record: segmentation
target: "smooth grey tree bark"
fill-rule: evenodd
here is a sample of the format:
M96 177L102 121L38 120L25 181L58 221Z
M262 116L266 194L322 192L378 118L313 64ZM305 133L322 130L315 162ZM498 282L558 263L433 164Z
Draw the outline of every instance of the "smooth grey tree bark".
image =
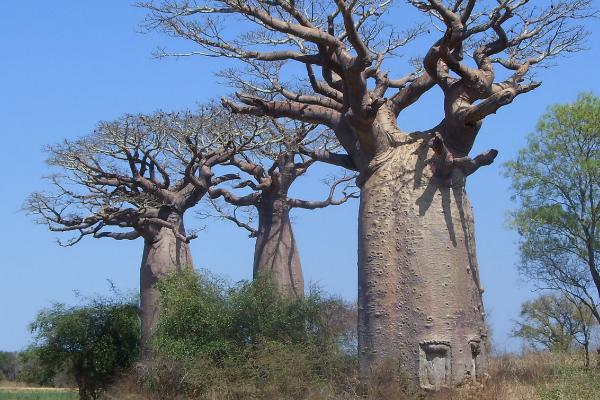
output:
M397 359L411 378L425 388L434 389L467 379L480 381L486 371L486 346L487 336L475 248L472 211L464 188L465 176L461 171L453 171L450 185L433 175L426 162L434 154L429 145L430 134L420 133L405 138L380 156L372 174L362 186L359 216L359 243L358 247L359 281L358 297L359 317L358 327L361 370L366 376L374 363L386 359Z
M222 218L228 219L250 232L250 237L256 238L253 265L253 278L269 277L281 292L293 298L300 298L304 296L304 280L299 252L290 217L290 212L293 208L314 209L324 208L331 205L339 205L356 196L348 187L344 188L339 199L334 198L337 187L351 180L353 176L343 177L332 182L328 197L320 201L308 201L289 197L289 191L294 182L306 173L309 167L314 163L315 159L292 150L279 152L269 169L265 169L262 165L246 160L232 158L229 163L251 176L253 180L241 182L237 187L250 187L255 191L240 198L225 188L214 188L210 190L212 199L222 197L224 201L235 207L254 207L258 216L258 227L254 228L249 222L244 222L233 213L227 211L213 203Z
M304 281L298 247L294 236L293 229L290 219L290 208L287 202L287 194L275 194L263 192L257 204L258 216L258 228L256 232L256 239L253 266L253 275L255 279L261 276L269 276L282 291L296 298L302 298L304 294Z
M191 252L187 241L180 239L186 236L182 214L166 211L164 216L165 220L177 227L180 237L176 236L172 229L164 227L151 227L143 234L144 246L140 270L140 301L141 323L141 344L142 360L151 359L152 353L150 346L150 341L157 327L160 313L160 293L156 286L159 280L168 275L185 270L194 270Z

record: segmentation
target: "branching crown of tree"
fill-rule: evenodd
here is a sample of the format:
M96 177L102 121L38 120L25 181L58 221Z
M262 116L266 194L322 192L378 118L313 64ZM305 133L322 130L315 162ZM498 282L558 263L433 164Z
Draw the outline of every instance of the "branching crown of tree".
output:
M150 11L146 24L149 29L161 29L172 35L190 40L200 45L200 50L175 55L199 55L239 59L247 63L248 71L233 78L242 90L237 93L238 103L225 98L224 102L233 112L289 118L325 125L334 130L340 142L357 167L367 178L378 157L401 139L393 122L401 111L418 100L421 95L435 84L444 91L445 121L435 129L439 136L430 143L438 155L429 161L439 175L447 174L449 169L460 168L467 174L492 162L497 152L490 151L472 159L467 157L483 118L509 103L517 96L538 87L540 83L527 80L532 67L545 65L546 61L560 54L579 50L587 32L576 21L594 14L590 0L555 1L515 0L489 1L463 0L407 0L410 4L428 17L433 30L439 29L441 36L423 57L423 67L404 75L395 69L390 73L383 67L401 48L426 31L426 23L399 29L396 15L404 17L406 9L392 16L391 11L399 2L390 0L339 0L325 1L303 0L212 0L200 1L177 0L173 1L147 1L138 4ZM305 73L299 82L297 74L291 81L282 81L282 67L290 64L301 66ZM511 71L507 79L496 82L495 66ZM232 30L225 21L242 20Z
M66 140L61 144L47 147L49 165L62 171L48 177L53 191L33 193L26 202L26 209L39 217L39 222L47 225L51 231L76 233L64 245L72 245L89 235L94 237L132 240L152 233L155 229L170 228L178 238L187 242L194 238L194 234L183 237L177 226L169 221L168 212L180 214L197 203L212 186L238 177L231 174L216 177L212 167L227 160L241 149L257 145L255 140L263 128L260 120L234 117L215 106L209 106L197 114L189 112L175 113L158 112L152 115L127 115L115 121L100 123L93 134L74 140Z
M243 179L232 186L235 191L222 187L214 187L209 190L212 200L212 204L219 217L233 222L250 233L250 237L257 236L257 229L253 226L256 216L248 207L260 208L265 196L273 200L281 200L288 208L318 209L333 205L339 205L359 195L353 187L354 175L346 173L326 180L330 190L324 200L306 200L289 197L289 191L295 180L304 175L315 162L324 155L330 155L339 145L330 131L321 129L315 125L290 121L282 122L269 120L270 130L266 130L262 140L268 144L249 151L241 152L230 159L228 164L237 168L247 179ZM345 163L349 160L342 157L339 165L351 170L353 166ZM217 200L220 198L232 207L228 207ZM243 195L236 194L239 190L244 191ZM247 194L247 188L252 191ZM209 216L210 212L203 215ZM340 195L336 197L338 190Z

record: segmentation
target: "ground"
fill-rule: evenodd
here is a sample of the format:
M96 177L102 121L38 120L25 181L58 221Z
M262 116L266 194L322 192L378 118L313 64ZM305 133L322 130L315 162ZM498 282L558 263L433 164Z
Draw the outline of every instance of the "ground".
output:
M373 388L371 395L362 397L354 393L348 393L332 395L330 391L315 390L306 397L307 400L422 400L426 399L435 400L600 400L600 369L596 367L597 360L593 360L594 366L588 369L582 368L581 356L531 353L520 357L510 356L497 357L492 360L490 372L491 378L486 387L465 387L451 393L445 392L429 395L419 395L411 396L402 394L392 378L380 376L379 383ZM78 397L76 389L60 388L34 388L0 382L0 400L74 400ZM156 399L152 395L131 393L135 388L130 381L110 389L103 399L109 400L126 399L137 400ZM224 400L217 395L213 400Z

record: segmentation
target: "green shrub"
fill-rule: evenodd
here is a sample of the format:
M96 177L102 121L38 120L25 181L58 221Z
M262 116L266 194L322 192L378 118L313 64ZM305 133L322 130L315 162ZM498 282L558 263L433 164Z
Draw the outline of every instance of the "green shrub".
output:
M338 299L326 298L318 290L314 290L304 299L292 300L282 295L268 278L233 285L205 274L186 273L174 275L161 280L158 286L161 293L161 315L158 328L153 340L155 360L144 364L143 381L146 389L161 398L174 398L179 394L202 398L215 398L213 393L219 393L220 398L243 399L288 398L305 398L308 391L338 380L356 366L356 355L351 351L355 337L355 310Z
M68 307L62 304L56 304L38 314L31 327L35 340L24 356L24 369L22 373L24 380L39 384L48 384L60 371L64 371L73 377L79 389L81 400L96 399L104 388L113 381L116 375L132 366L138 356L140 335L137 301L130 300L92 299L82 306Z

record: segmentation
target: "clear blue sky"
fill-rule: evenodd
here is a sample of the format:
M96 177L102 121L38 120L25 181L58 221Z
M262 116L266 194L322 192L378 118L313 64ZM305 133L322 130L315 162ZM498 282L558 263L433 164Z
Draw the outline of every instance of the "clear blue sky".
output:
M98 121L117 118L120 114L184 108L230 92L212 74L224 65L220 60L197 58L155 60L150 55L157 46L183 46L162 34L138 34L138 25L144 17L144 11L130 6L128 1L118 0L91 1L65 0L29 2L6 1L0 14L0 135L2 139L0 233L0 350L19 350L30 340L27 326L38 310L54 301L75 302L74 289L86 295L108 292L107 278L123 290L137 290L142 241L122 242L89 239L72 248L61 248L55 242L56 235L37 225L20 210L26 195L45 186L41 176L47 173L42 146L89 133ZM594 32L588 43L589 51L560 59L557 67L539 72L538 77L545 83L537 91L522 96L486 121L473 152L493 147L501 151L496 163L479 171L469 179L468 189L475 212L478 256L485 293L485 305L490 313L496 347L500 349L519 350L519 343L508 337L512 322L517 317L520 303L533 295L515 271L517 235L504 227L506 211L512 207L507 180L501 176L500 164L513 157L545 108L552 103L573 101L580 91L600 92L597 73L600 69L600 25L595 20L588 26ZM318 284L326 290L350 300L356 298L356 221L357 207L356 203L320 211L295 213L296 229L306 280ZM238 280L250 278L253 243L243 231L225 223L212 222L192 245L196 265ZM441 110L438 91L434 90L399 120L405 130L429 128L438 122ZM323 187L313 184L321 174L317 170L296 189L316 199L324 195ZM188 228L206 224L189 215Z

